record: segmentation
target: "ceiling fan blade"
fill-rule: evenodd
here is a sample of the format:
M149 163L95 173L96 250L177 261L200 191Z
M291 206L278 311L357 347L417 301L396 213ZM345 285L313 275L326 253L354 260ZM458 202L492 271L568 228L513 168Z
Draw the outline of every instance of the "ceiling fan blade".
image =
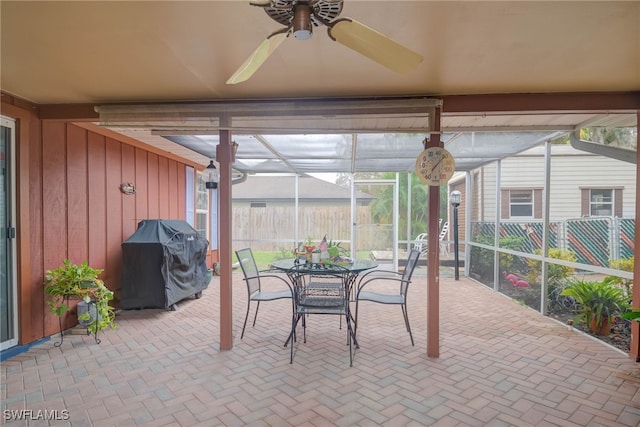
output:
M380 64L398 73L402 74L410 71L417 67L423 60L422 56L373 29L350 18L342 18L333 22L328 30L330 37L336 41L350 48Z
M286 28L273 33L262 42L236 71L226 82L226 84L235 84L243 82L249 79L269 57L280 45L287 37L289 29Z

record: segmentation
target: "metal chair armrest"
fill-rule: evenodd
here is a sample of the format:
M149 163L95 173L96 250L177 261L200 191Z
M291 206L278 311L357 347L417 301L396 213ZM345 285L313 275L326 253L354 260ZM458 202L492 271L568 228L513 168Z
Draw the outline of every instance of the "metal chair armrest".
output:
M366 280L362 281L362 279L358 284L356 298L357 299L359 295L363 288L369 285L374 282L383 280L386 281L393 281L401 283L408 282L400 277L384 276L377 276L375 277L371 277Z
M253 279L275 278L281 280L289 289L293 294L293 288L289 281L280 275L272 274L258 274L260 275L244 277L245 282L246 281Z
M372 276L381 277L387 277L400 276L403 274L401 273L396 271L390 270L371 270L359 276L359 280L358 283L360 283L364 280L369 280Z

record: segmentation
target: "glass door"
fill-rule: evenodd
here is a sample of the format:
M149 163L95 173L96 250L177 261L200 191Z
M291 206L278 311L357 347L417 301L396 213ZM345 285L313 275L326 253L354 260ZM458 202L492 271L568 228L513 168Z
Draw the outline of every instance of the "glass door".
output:
M15 194L15 169L14 165L15 141L15 121L4 117L0 117L0 171L1 175L0 192L0 233L2 240L0 247L0 331L1 338L0 351L18 344L17 316L17 294L16 265Z
M371 179L354 181L355 216L354 221L355 246L358 252L357 257L362 258L372 258L380 265L387 269L398 270L398 188L396 179Z

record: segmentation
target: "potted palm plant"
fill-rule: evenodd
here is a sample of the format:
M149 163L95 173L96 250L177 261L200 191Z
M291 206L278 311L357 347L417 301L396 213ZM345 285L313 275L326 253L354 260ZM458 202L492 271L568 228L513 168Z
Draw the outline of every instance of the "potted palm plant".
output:
M97 277L104 271L90 267L86 261L78 265L71 263L67 258L60 267L46 271L44 283L45 294L53 297L46 302L51 312L61 317L70 309L69 302L74 299L80 299L78 314L78 322L86 327L89 332L95 333L108 327L115 328L115 309L108 304L113 298L113 292L107 288L102 280Z
M568 285L561 293L561 295L573 297L579 304L578 318L586 324L590 331L597 335L609 335L611 324L613 316L624 314L628 309L629 305L629 298L623 288L612 285L610 281L597 281L579 280L575 279L570 281Z

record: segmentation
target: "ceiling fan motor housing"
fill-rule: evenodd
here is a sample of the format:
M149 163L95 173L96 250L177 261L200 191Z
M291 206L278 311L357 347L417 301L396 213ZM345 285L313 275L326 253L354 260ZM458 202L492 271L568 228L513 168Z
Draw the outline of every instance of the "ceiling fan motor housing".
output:
M342 11L343 5L343 0L312 0L308 1L292 0L272 0L269 6L264 7L265 12L275 21L287 27L293 27L295 32L297 24L299 24L298 19L310 21L312 25L317 27L323 25L332 21L339 16ZM308 9L310 13L303 11L296 13L298 9ZM309 24L309 32L311 27Z

